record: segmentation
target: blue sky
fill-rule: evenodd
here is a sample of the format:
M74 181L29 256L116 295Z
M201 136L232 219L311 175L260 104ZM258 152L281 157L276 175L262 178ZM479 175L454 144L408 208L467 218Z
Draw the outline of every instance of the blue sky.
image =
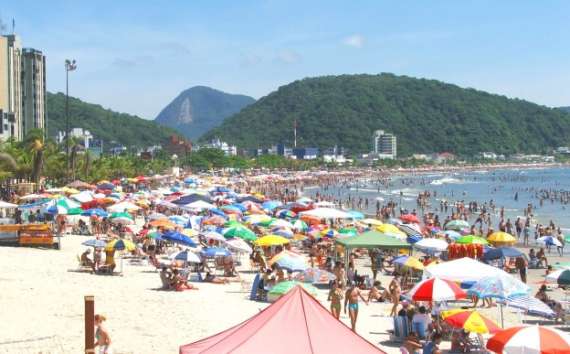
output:
M203 0L39 1L20 0L5 2L0 9L0 16L10 31L12 18L25 46L44 50L48 64L48 91L64 91L64 59L77 59L78 69L71 77L71 94L90 102L151 119L182 90L195 85L206 85L229 92L246 94L259 98L292 81L306 77L335 74L392 72L398 74L436 79L553 106L570 105L570 1L502 0L367 1L275 0Z

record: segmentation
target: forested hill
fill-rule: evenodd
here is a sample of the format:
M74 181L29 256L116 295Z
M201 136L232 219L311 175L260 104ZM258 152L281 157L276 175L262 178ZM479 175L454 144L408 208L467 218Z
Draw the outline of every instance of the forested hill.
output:
M87 103L75 98L69 97L70 125L71 128L83 128L88 130L94 135L96 139L103 139L106 145L113 140L128 147L134 146L141 147L150 146L163 143L173 134L177 134L174 130L158 125L152 121L128 114L115 112L104 108L99 105ZM65 95L61 93L54 94L48 92L47 97L48 136L55 137L58 131L65 131Z
M254 148L282 142L292 145L294 119L298 122L298 146L330 147L336 145L347 148L354 152L368 152L371 148L371 138L374 130L381 129L397 135L399 155L448 151L468 155L486 151L501 153L528 152L542 152L551 147L568 145L570 137L570 114L557 109L549 108L528 102L444 83L439 81L384 74L376 75L353 75L331 76L303 79L284 86L225 120L223 124L205 134L202 138L207 139L217 136L242 148Z

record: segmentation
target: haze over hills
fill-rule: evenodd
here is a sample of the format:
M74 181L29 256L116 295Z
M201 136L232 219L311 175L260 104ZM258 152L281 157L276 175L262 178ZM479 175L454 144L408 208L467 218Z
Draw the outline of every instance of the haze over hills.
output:
M84 102L76 98L70 97L69 101L70 123L71 128L83 128L88 130L98 139L103 139L107 145L110 141L115 141L128 147L134 146L141 147L150 146L163 143L172 135L177 133L174 130L158 125L152 121L124 113L120 113L104 108L99 105ZM57 132L65 130L65 95L62 93L47 93L48 136L52 137L56 136Z
M368 152L371 148L371 138L374 130L381 129L397 135L399 156L414 154L446 151L470 155L485 151L501 153L530 152L542 152L552 147L568 145L570 137L570 114L558 109L549 108L525 101L456 86L438 81L386 74L375 75L351 75L331 76L303 79L286 85L244 109L204 135L201 139L209 139L215 136L243 148L256 148L278 143L292 144L294 120L297 120L299 146L313 146L324 148L336 145L348 148L352 152Z
M255 102L255 99L244 95L230 94L204 86L196 86L182 92L169 104L159 113L155 120L158 124L172 128L176 130L183 135L190 139L196 139L204 133L222 123L224 119L238 112L247 106Z
M570 106L567 106L563 107L558 107L559 109L565 111L565 112L569 112L570 114Z

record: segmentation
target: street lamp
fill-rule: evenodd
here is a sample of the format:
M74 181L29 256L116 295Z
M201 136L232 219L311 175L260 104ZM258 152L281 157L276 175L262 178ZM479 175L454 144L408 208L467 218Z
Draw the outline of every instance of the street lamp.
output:
M70 174L70 141L69 137L70 133L69 110L69 72L77 69L76 61L67 59L65 60L66 80L66 100L65 104L66 124L66 133L65 137L66 141L66 178L69 178Z

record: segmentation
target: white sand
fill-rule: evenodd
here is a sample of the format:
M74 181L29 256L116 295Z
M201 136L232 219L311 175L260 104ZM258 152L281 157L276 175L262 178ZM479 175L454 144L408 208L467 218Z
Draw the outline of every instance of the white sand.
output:
M264 308L267 304L247 300L250 291L244 292L240 283L233 283L229 285L196 284L201 290L177 292L155 290L161 285L158 273L151 266L136 266L125 263L123 276L105 276L74 272L77 267L77 256L85 249L80 243L88 238L69 236L62 239L62 251L26 248L0 247L0 353L37 353L41 350L45 353L79 353L83 351L84 334L84 295L94 295L96 312L107 316L106 328L110 331L115 353L177 353L180 345L189 343L224 330L248 318ZM367 306L362 303L357 332L389 353L399 353L398 345L387 343L389 337L386 331L392 327L388 304L373 303ZM321 290L317 298L328 307L326 290ZM497 318L497 309L485 310L492 318ZM516 318L507 312L509 324ZM253 274L242 274L243 279L251 279ZM276 334L276 344L279 336L286 338L286 333ZM388 283L389 277L382 277L383 285ZM348 316L342 315L343 322L349 323ZM361 266L366 265L367 259L359 260Z

